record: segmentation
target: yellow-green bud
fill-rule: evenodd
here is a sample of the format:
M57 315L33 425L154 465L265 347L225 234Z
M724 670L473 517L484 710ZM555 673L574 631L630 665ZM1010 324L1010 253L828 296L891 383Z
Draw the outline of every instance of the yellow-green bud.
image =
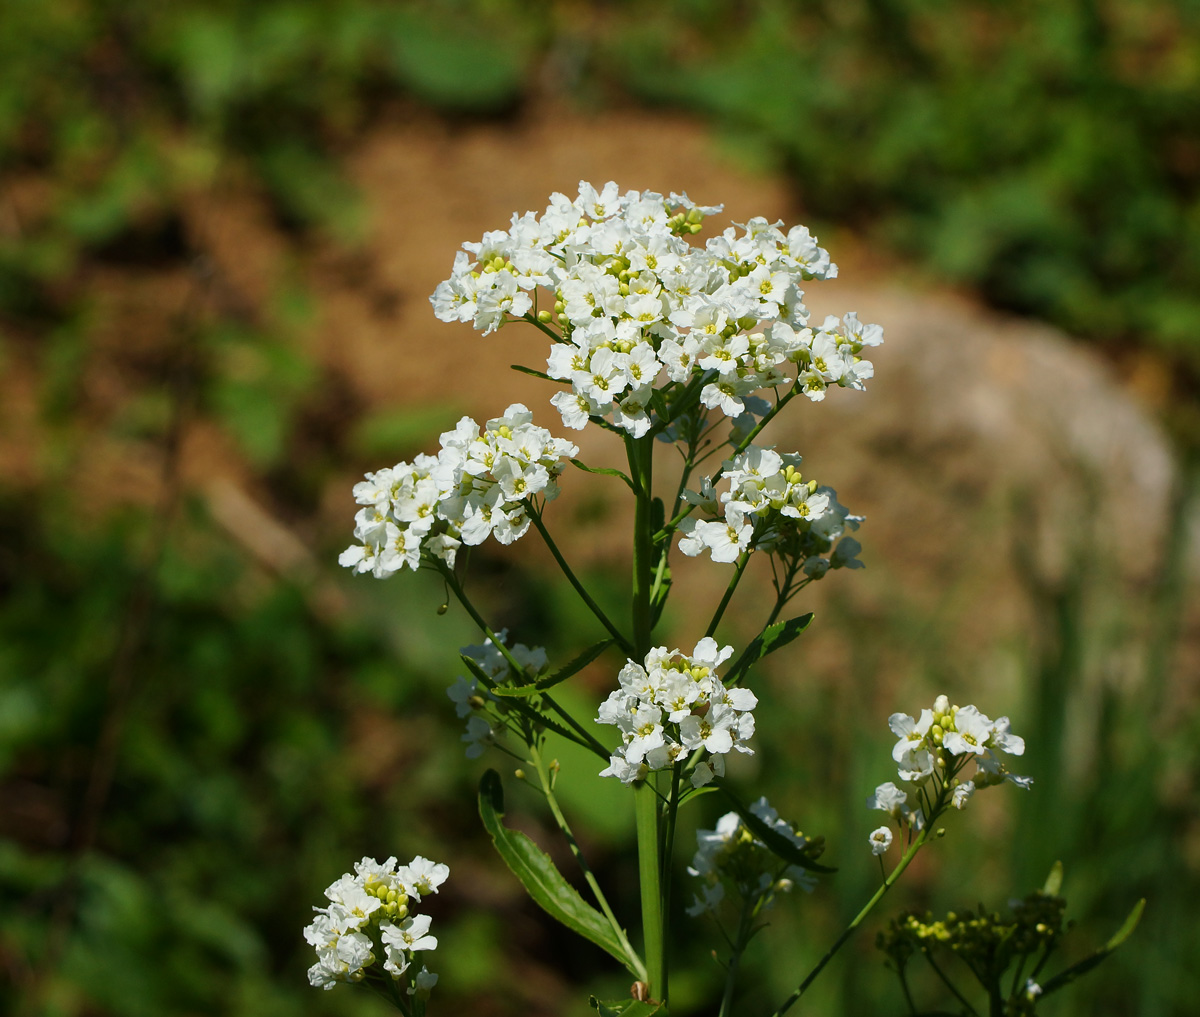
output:
M448 603L441 603L436 610L436 612L439 616L447 614L448 609Z
M397 901L399 894L394 890L388 890L386 895L386 899L387 903L394 903Z
M537 321L544 323L549 323L552 319L552 313L543 309L538 312L537 317Z
M524 780L526 776L525 771L520 768L514 769L514 776L518 779Z
M701 230L703 226L699 223L693 223L688 226L688 231L693 234L698 234Z
M746 316L738 319L738 324L741 329L748 330L758 323L758 319L750 316Z
M698 208L692 207L687 212L685 218L688 223L693 225L701 223L703 219L703 215Z

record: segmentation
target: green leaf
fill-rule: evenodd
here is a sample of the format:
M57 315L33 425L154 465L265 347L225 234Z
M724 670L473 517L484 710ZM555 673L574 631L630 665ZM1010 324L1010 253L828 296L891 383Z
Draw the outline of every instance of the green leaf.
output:
M578 459L570 459L571 464L582 471L595 474L618 477L632 490L636 492L632 480L623 472L617 469L611 468L595 468L587 465Z
M548 374L526 366L516 364L512 364L509 369L544 380L553 382L557 384L570 384L557 379L551 378Z
M498 687L492 690L495 695L508 697L528 697L554 687L576 674L602 654L614 641L611 637L590 646L560 669L538 680L531 685L516 687Z
M1135 905L1120 928L1103 946L1088 957L1056 975L1041 986L1043 996L1058 990L1099 965L1116 949L1124 943L1134 931L1140 920L1147 900L1143 897Z
M608 753L600 751L585 741L575 732L553 720L527 703L522 701L522 697L530 696L539 691L535 686L500 686L491 678L474 659L465 654L460 654L460 659L475 678L492 694L510 700L511 706L532 722L536 726L550 730L576 743L591 749L596 755L605 760L609 759Z
M816 862L801 848L766 824L732 793L720 777L714 781L727 798L749 830L773 853L785 862L810 871L827 874L837 872L836 868L822 865Z
M479 811L484 824L502 858L535 902L553 918L603 949L620 962L638 979L641 965L623 946L612 925L597 911L585 902L576 890L566 882L549 857L525 834L508 829L501 822L504 812L502 784L498 772L489 769L482 777L479 789Z
M1042 893L1047 896L1057 896L1061 888L1063 880L1063 866L1061 860L1055 862L1042 888Z
M662 1003L636 1000L632 999L602 1001L591 995L589 1002L592 1008L596 1010L600 1017L649 1017L656 1014L664 1016L669 1012Z
M726 685L735 684L748 669L771 653L787 645L799 636L809 626L814 616L811 612L784 622L776 623L768 627L747 646L725 679Z

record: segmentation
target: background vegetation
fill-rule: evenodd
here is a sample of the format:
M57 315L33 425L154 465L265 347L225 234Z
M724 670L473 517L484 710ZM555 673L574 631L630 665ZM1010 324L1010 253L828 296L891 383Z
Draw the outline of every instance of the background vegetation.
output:
M383 455L406 455L446 422L365 422L331 396L302 341L309 308L299 283L252 307L222 284L188 220L206 186L230 175L263 192L290 244L355 246L364 216L340 164L353 139L391 117L512 118L550 91L590 108L651 102L701 112L746 155L788 173L816 218L853 225L872 241L1003 306L1053 321L1128 367L1152 357L1170 382L1163 411L1186 463L1200 442L1194 397L1200 364L1200 11L1190 0L752 2L675 0L659 4L235 0L8 0L0 10L0 362L7 406L34 401L36 467L0 469L0 979L0 1015L378 1013L367 994L309 991L299 931L322 888L357 855L428 852L453 862L437 918L444 1012L564 1014L596 980L597 956L544 929L488 855L470 808L478 768L462 759L444 689L454 675L441 647L474 641L461 618L432 619L441 591L410 579L362 589L327 569L345 536L314 529L326 478ZM1034 887L1060 856L1084 946L1105 939L1138 895L1151 902L1138 936L1055 1013L1189 1014L1200 986L1189 954L1200 895L1195 819L1196 715L1161 712L1169 702L1187 580L1183 556L1192 483L1180 486L1170 563L1148 596L1152 625L1095 620L1097 564L1082 558L1062 583L1032 589L1042 626L1020 650L1036 793L1027 800L1010 843L985 826L947 851L937 883L919 875L908 901L954 907L957 886L976 886L990 904ZM761 778L779 808L835 844L858 844L862 791L878 780L888 738L854 710L883 644L912 637L900 609L879 620L879 643L857 645L850 678L763 719ZM197 420L226 434L314 557L265 561L237 543L179 477L179 444ZM177 266L186 309L145 342L99 349L95 313L109 270ZM817 956L870 880L847 863L834 892L780 911L755 960L763 1004L793 987L797 936ZM583 621L543 578L502 557L475 561L516 635L569 649ZM893 991L866 935L814 999L813 1012L880 1013ZM82 466L108 434L135 439L156 452L143 499L81 486ZM1108 683L1084 771L1063 720L1097 671L1129 656L1140 664L1134 684ZM680 1014L701 1006L718 973L698 946L674 986ZM629 830L584 823L610 882L626 873ZM604 818L614 802L568 775L567 792L589 816ZM126 380L116 398L97 395L96 364L116 359ZM922 665L911 676L914 690L944 676ZM800 730L813 746L798 759L785 749ZM921 661L945 653L927 627ZM820 624L856 631L835 609Z

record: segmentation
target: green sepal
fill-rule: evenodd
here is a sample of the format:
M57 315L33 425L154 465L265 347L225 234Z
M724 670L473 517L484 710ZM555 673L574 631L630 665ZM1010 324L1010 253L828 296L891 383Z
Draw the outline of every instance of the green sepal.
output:
M1051 897L1059 896L1058 895L1062 885L1064 872L1061 860L1055 862L1049 873L1041 891L1043 895Z
M1125 942L1136 928L1141 918L1146 902L1145 898L1141 898L1135 905L1117 932L1100 948L1088 957L1061 972L1041 985L1043 997L1065 986L1102 963L1111 953Z
M479 811L484 825L501 857L522 884L534 902L553 918L603 949L626 967L635 978L640 977L636 960L627 954L609 922L595 909L588 905L557 869L549 857L526 835L503 826L504 805L501 779L497 771L489 769L482 776L479 787Z
M836 868L819 864L804 850L771 828L754 814L737 796L730 791L721 778L715 778L714 782L724 794L747 827L769 850L783 861L812 872L827 874L837 872Z
M640 1001L632 999L602 1001L591 995L589 1002L592 1008L597 1011L599 1017L650 1017L654 1015L666 1016L668 1012L666 1006L660 1002Z
M577 458L573 458L568 461L577 468L585 472L600 475L619 477L632 491L636 492L633 482L629 476L619 469L611 468L602 468L590 467Z
M497 696L514 697L528 697L554 687L573 676L595 660L609 647L615 642L612 638L607 638L587 648L561 668L527 686L511 687L499 687L492 690Z
M748 645L725 678L725 685L735 684L749 668L773 652L787 645L799 636L809 625L815 616L810 613L768 626L765 630Z

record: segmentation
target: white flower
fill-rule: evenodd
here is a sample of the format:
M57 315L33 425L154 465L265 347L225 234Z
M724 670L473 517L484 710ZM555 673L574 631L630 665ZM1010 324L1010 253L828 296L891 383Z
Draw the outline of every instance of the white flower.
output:
M697 761L690 774L693 787L699 787L724 773L724 755L730 751L752 752L748 743L754 732L753 713L758 700L750 690L724 688L715 670L733 654L732 646L720 647L710 636L699 640L690 656L664 646L652 648L641 663L629 659L618 675L618 686L599 707L595 722L617 727L623 740L600 775L617 777L626 784L643 777L649 771L670 767L685 753L703 750L707 757Z
M961 810L966 807L967 802L976 790L975 785L972 781L968 780L955 787L952 794L952 803L955 808Z
M946 750L956 755L965 754L983 754L986 750L986 744L991 737L992 721L971 705L958 709L954 715L955 730L946 733L943 743Z
M886 827L879 827L870 834L869 839L872 854L878 856L886 852L893 842L893 835L891 829Z

